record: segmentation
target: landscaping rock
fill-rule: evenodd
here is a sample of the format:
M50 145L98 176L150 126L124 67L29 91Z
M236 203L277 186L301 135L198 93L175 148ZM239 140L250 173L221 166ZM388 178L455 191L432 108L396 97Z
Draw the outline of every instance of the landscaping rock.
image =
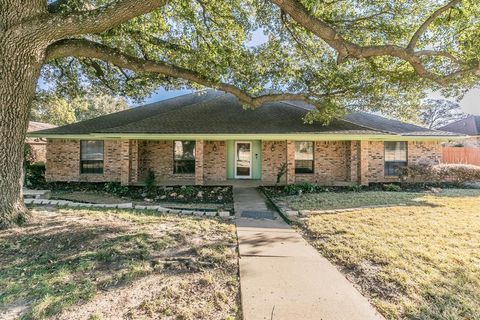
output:
M207 211L206 210L205 215L208 216L212 217L217 215L217 212L213 211Z
M219 211L218 214L220 217L228 217L230 216L230 212L226 211Z
M119 204L118 203L117 208L122 209L128 209L133 208L133 203L121 203L123 204Z
M204 212L200 211L194 211L193 214L197 216L203 216L204 214Z

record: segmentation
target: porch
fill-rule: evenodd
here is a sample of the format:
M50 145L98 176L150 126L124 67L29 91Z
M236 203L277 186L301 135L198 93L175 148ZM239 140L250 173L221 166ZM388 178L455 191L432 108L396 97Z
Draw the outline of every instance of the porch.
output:
M298 182L310 182L331 185L368 184L368 167L369 141L312 141L311 158L299 160L298 144L296 149L296 141L288 140L269 141L265 140L204 140L186 141L164 140L121 140L121 183L125 185L134 184L143 184L150 170L154 173L156 185L229 185L251 187L263 185L284 184L290 184ZM311 171L306 173L299 170L299 163L310 163ZM193 144L188 147L191 151L178 150L189 143Z

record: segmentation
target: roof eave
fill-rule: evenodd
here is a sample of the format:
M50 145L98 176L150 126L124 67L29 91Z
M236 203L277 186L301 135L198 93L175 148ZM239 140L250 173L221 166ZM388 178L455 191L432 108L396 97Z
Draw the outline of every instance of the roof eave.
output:
M101 139L108 140L127 139L150 140L179 140L183 139L200 140L233 140L237 139L258 140L292 140L297 141L312 140L335 141L361 140L378 141L445 141L463 139L467 137L462 135L454 136L401 135L395 134L359 134L337 133L290 133L286 134L256 133L241 134L223 133L169 133L165 134L145 133L101 133L79 134L63 134L34 133L26 135L29 137L36 137L52 139Z

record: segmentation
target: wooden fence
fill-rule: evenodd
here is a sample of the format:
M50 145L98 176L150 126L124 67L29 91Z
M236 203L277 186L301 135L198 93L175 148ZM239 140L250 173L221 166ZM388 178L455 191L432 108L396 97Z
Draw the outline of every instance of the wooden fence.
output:
M480 165L480 147L443 147L442 154L443 152L442 158L443 163L456 163L465 164Z

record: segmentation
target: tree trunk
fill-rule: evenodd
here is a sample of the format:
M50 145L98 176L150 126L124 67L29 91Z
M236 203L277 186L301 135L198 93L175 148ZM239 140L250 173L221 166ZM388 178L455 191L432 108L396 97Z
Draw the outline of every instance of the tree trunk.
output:
M23 201L22 187L23 183L23 155L31 101L34 95L37 81L45 52L43 46L29 37L21 37L15 32L0 30L0 229L4 229L12 226L21 224L27 220L29 215Z

